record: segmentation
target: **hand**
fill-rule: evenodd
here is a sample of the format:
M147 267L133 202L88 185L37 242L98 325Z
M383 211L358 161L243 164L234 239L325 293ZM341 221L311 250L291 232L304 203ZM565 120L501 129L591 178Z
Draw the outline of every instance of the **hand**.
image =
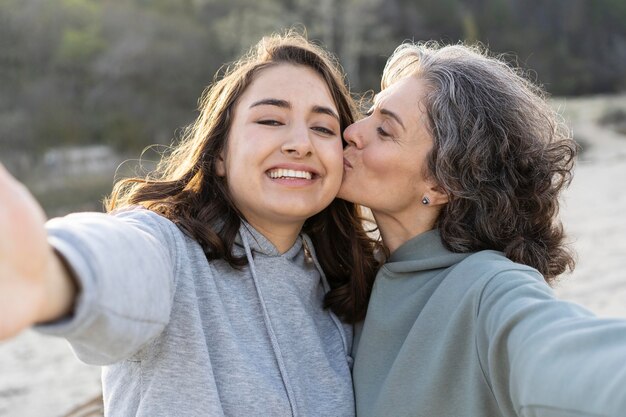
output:
M75 288L70 277L48 243L44 225L46 217L41 207L27 189L10 175L0 163L0 340L8 338L39 321L51 320L63 314L75 295ZM63 285L67 285L68 293L63 289ZM59 307L58 301L65 305ZM59 282L62 288L59 292ZM66 300L66 295L72 299Z

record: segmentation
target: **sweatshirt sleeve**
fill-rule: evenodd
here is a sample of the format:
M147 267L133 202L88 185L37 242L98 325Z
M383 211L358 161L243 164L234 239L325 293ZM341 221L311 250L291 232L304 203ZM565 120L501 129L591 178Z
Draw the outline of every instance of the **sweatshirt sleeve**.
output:
M498 403L509 403L519 416L531 417L600 416L623 416L626 409L626 320L598 318L582 307L556 298L539 273L533 270L521 269L501 272L492 278L484 287L477 314L479 326L477 344L481 365Z
M72 316L57 321L38 325L34 328L42 333L64 337L69 341L78 358L89 364L106 365L128 358L161 333L169 319L175 285L177 244L173 231L175 227L170 221L148 210L139 209L121 212L115 216L98 213L81 213L50 220L46 225L50 244L65 261L77 280L79 291Z

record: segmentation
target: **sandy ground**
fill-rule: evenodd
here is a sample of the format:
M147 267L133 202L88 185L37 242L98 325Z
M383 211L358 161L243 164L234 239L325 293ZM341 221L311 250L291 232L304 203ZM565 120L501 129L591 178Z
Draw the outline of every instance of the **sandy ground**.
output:
M563 222L578 255L577 267L570 276L564 276L556 287L557 294L561 297L582 304L601 316L626 317L626 183L626 137L609 128L598 126L595 122L608 108L626 110L626 96L599 97L566 101L561 105L566 120L573 130L574 134L585 146L577 166L572 184L565 193L562 210Z
M618 106L626 109L626 97L608 98L598 97L561 103L566 118L574 130L574 134L588 145L579 162L573 183L565 195L562 216L578 256L578 266L573 274L563 277L555 289L559 296L582 304L601 316L613 316L626 317L626 188L626 138L608 129L597 126L593 123L608 106ZM26 331L15 339L0 344L0 417L59 417L100 393L99 369L81 364L72 354L67 344L63 341Z

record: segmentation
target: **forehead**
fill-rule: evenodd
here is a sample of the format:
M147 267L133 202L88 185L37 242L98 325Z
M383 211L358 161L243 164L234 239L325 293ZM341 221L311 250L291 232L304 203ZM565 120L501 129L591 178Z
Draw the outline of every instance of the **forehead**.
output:
M241 97L240 102L252 101L261 98L273 98L285 100L291 103L309 104L313 106L324 106L337 109L329 87L319 73L308 67L284 63L261 69L256 75Z
M409 76L398 81L392 84L388 87L377 94L374 100L377 106L393 106L395 110L399 111L403 109L408 110L413 109L421 103L424 97L426 90L425 82L421 79L413 76Z
M379 93L375 97L375 107L391 111L399 116L403 121L404 125L408 128L422 129L424 124L426 113L426 108L424 104L425 96L427 92L427 85L424 80L413 76L409 76L394 83Z

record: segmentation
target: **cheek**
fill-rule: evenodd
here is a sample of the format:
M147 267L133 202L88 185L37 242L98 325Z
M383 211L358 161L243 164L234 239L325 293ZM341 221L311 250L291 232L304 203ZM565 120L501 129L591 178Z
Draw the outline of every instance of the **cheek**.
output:
M249 177L250 172L247 167L251 165L244 150L235 146L231 146L225 156L225 161L224 165L226 182L231 196L236 197L249 187L250 175Z
M255 146L242 138L240 135L229 138L227 142L225 152L224 150L226 165L225 163L227 176L233 174L231 173L239 172L246 168L250 163L251 157L254 153Z
M389 167L394 167L395 165L391 156L381 152L377 152L373 149L369 150L363 154L363 164L365 169L368 175L381 179L389 175L390 171Z
M324 143L318 149L320 157L323 161L329 175L338 175L340 179L343 174L343 148L341 140Z

